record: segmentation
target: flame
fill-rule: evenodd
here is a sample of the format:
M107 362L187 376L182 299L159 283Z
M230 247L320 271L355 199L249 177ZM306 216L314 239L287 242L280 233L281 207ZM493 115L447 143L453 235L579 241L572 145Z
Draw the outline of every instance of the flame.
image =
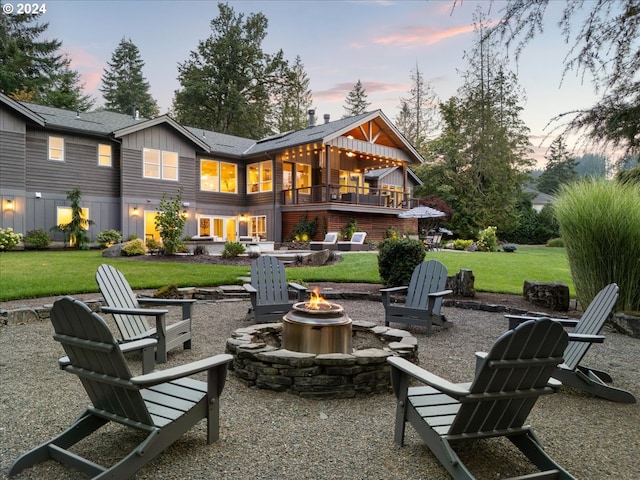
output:
M329 309L331 308L331 304L324 299L320 294L317 286L310 294L310 299L305 305L305 307L312 310Z

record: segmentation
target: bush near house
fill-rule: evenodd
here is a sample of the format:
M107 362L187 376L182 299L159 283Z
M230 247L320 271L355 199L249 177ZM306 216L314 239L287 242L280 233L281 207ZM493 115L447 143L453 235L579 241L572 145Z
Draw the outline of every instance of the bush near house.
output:
M242 243L238 242L232 242L228 241L224 243L224 248L222 252L222 258L232 258L237 257L245 252L245 247Z
M122 254L126 256L133 256L142 255L146 254L146 248L144 242L140 239L135 239L125 243L122 248Z
M420 240L388 238L379 243L378 248L379 251L378 260L379 273L384 285L388 287L400 286L409 284L414 268L424 260L425 253L423 244Z
M122 235L119 231L112 229L107 229L109 230L104 230L98 233L96 240L101 248L107 248L118 243L122 242Z
M22 234L16 234L10 226L6 229L0 228L0 251L5 251L12 250L22 239Z
M24 238L25 248L31 247L39 250L43 250L48 248L52 241L52 240L48 233L45 232L43 228L34 230L28 231Z

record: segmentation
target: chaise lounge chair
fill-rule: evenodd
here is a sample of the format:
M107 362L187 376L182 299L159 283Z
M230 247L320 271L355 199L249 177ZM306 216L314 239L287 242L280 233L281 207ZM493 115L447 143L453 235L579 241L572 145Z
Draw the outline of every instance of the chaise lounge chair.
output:
M339 251L358 251L365 250L364 240L365 240L367 233L365 232L354 232L352 236L350 241L340 241L337 243Z
M327 249L332 250L336 249L337 245L338 237L338 232L328 232L322 241L314 241L310 242L310 250L322 250Z

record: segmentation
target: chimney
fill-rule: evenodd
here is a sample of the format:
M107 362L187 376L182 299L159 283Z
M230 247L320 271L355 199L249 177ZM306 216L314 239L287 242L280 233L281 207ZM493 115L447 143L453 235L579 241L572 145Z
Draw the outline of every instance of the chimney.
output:
M314 127L315 125L315 111L314 109L310 109L309 111L308 109L309 119L309 127Z
M330 122L330 114L325 114L323 115L324 121L325 125L326 124Z

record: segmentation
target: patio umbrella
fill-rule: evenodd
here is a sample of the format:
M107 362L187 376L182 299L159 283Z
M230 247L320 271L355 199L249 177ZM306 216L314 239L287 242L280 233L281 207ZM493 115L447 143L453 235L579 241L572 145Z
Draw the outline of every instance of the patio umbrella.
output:
M417 206L405 212L398 214L398 217L404 219L415 218L419 219L424 218L438 218L446 216L444 212L437 210L427 206Z

